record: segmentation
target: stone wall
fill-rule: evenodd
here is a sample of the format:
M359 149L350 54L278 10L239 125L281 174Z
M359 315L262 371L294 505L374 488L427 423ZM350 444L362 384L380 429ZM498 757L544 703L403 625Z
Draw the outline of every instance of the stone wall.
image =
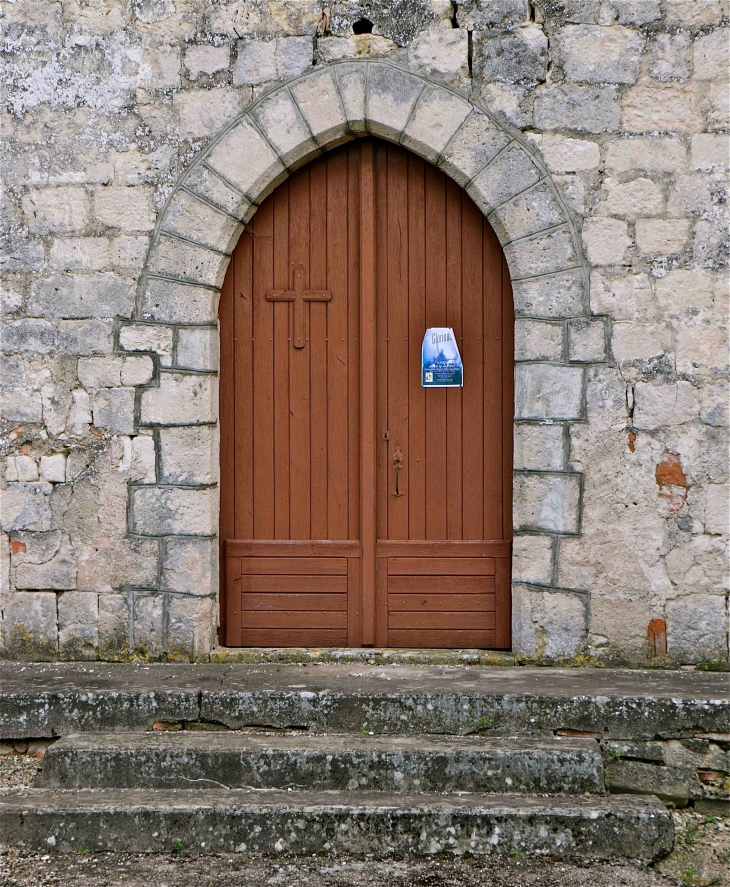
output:
M478 200L506 249L516 300L514 651L527 660L638 664L719 663L728 661L728 411L727 306L728 32L730 0L399 0L375 2L144 0L21 0L4 6L3 263L0 655L23 658L206 657L215 643L217 483L217 289L242 226L264 194L292 168L321 149L366 130L401 142L444 168ZM366 69L363 105L357 110L358 80Z

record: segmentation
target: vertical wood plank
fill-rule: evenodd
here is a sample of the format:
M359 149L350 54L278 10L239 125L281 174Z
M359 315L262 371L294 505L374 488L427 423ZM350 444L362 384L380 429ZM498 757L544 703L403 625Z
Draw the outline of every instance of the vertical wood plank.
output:
M447 389L446 459L447 463L446 496L447 539L462 540L462 389ZM461 245L462 193L456 182L446 179L447 203L446 268L447 326L453 328L459 349L463 348L462 331L461 275L462 268Z
M289 358L291 347L290 315L291 307L287 302L277 302L273 304L274 320L274 463L275 488L274 511L274 539L289 539L289 422L290 418L289 399ZM276 190L272 196L276 223L274 227L274 289L287 290L292 286L289 259L289 188L287 184Z
M502 482L503 496L503 509L502 538L511 540L513 535L513 518L512 509L513 487L513 445L514 423L514 304L508 264L502 255L502 309L503 315L502 360L503 420L503 478Z
M446 230L445 175L427 164L425 179L425 207L427 242L426 247L426 328L446 326ZM446 513L443 494L446 487L446 389L431 389L426 392L426 539L447 539Z
M483 539L483 341L482 337L483 315L482 261L483 245L482 229L483 217L473 202L464 197L462 211L462 300L464 321L462 358L464 365L463 412L463 539L474 540Z
M388 429L388 385L389 375L387 342L388 336L388 276L389 246L387 234L389 196L387 170L389 147L385 143L376 141L373 145L374 183L374 224L377 235L374 256L374 279L375 290L374 303L376 330L376 340L380 348L375 371L376 403L376 487L377 491L376 508L376 538L388 538L389 533L388 518L388 504L392 488L389 460L389 447L383 436Z
M388 559L384 557L377 557L375 573L375 619L376 623L375 644L379 647L385 647L389 645L388 632L388 584L387 567Z
M361 358L361 522L362 556L362 598L363 602L362 643L367 645L375 643L375 497L376 477L375 454L376 441L375 430L375 347L375 236L373 146L368 142L362 146L361 186L360 311Z
M495 646L499 649L509 649L511 645L511 567L510 559L498 557L495 561L495 601L496 631Z
M290 349L290 539L310 539L310 469L311 461L310 438L310 347ZM303 265L305 285L309 280L310 200L310 169L306 167L289 180L290 196L289 233L290 241L290 266ZM307 314L308 303L302 310Z
M219 642L225 645L228 618L227 593L224 552L225 540L235 538L235 433L234 344L234 261L229 264L222 288L219 305L220 359L219 409L220 419L220 513L219 534L220 556L220 593L221 616L219 632Z
M347 587L347 600L348 614L347 618L348 632L348 645L352 647L358 647L362 645L362 622L361 599L361 582L362 570L360 558L348 558Z
M253 538L253 455L254 436L253 423L253 313L254 301L253 278L254 236L250 233L243 233L232 259L233 273L232 310L233 315L232 344L234 350L232 368L235 404L234 409L234 430L235 494L234 513L235 531L232 538ZM253 231L257 230L254 216Z
M347 325L348 415L348 539L360 539L361 498L360 475L361 458L360 369L361 356L360 329L360 192L361 148L357 143L346 148L348 161L347 166Z
M494 232L485 220L483 224L484 242L483 262L484 310L484 394L484 530L485 538L492 539L502 538L502 485L503 481L502 460L503 419L502 410L502 256L501 247Z
M241 583L240 578L240 559L225 558L226 570L226 644L230 646L241 646Z
M328 515L328 494L327 490L328 470L328 398L327 319L329 304L325 302L310 302L309 307L310 314L309 339L306 346L310 362L310 442L311 464L310 499L310 537L314 539L327 539ZM313 290L327 290L327 262L328 242L327 219L327 165L323 158L310 163L310 262L309 285Z

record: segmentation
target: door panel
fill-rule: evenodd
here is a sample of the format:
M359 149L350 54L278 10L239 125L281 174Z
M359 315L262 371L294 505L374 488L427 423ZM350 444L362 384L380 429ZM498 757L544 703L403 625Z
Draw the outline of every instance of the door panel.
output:
M399 147L364 138L325 155L294 174L261 204L236 249L221 295L221 538L224 542L221 641L229 645L348 645L464 647L509 647L511 523L513 314L509 277L497 238L471 199L440 171ZM420 376L420 349L426 327L452 326L464 361L464 389L422 389Z

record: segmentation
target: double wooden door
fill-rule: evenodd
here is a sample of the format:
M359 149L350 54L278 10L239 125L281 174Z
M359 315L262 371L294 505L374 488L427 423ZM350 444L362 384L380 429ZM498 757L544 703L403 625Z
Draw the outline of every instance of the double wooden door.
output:
M513 307L507 267L495 234L470 198L440 171L401 148L365 138L332 151L296 172L261 204L235 250L221 295L221 643L230 646L510 647L510 569L513 394ZM464 389L421 388L421 344L427 327L453 327L464 364Z

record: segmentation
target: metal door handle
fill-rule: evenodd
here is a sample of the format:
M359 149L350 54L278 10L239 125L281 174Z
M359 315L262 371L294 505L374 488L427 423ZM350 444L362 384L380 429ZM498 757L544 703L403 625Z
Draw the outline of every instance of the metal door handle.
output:
M401 496L405 494L399 490L399 474L402 469L403 471L403 465L404 457L399 446L395 450L393 460L395 467L395 496Z

